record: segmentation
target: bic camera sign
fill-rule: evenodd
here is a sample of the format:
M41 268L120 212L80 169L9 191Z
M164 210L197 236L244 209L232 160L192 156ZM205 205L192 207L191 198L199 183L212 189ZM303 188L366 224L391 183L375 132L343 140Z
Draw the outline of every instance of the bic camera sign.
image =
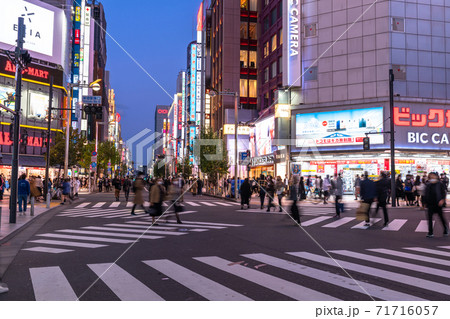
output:
M18 18L23 16L26 29L24 48L35 52L50 56L53 56L53 46L54 12L24 1L18 0L0 0L0 42L15 46L18 34Z

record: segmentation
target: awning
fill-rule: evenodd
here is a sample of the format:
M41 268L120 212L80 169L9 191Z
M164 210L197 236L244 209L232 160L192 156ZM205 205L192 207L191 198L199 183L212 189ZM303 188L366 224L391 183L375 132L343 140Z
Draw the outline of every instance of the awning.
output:
M19 155L19 167L40 167L44 168L46 165L46 161L44 156ZM0 158L0 165L4 165L11 166L12 164L12 154L3 154Z

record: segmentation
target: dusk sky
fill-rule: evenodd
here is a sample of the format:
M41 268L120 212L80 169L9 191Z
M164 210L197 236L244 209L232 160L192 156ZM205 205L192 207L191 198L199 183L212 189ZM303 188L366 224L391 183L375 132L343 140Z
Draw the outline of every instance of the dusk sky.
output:
M135 134L145 128L154 129L154 114L156 105L170 105L176 90L176 79L179 71L186 68L186 55L187 45L195 38L196 14L202 0L150 1L134 1L129 5L123 1L115 0L103 0L107 23L107 31L112 37L107 36L107 68L110 72L111 87L115 90L117 110L121 114L122 136L124 143ZM117 45L111 37L115 39L171 96L171 98Z

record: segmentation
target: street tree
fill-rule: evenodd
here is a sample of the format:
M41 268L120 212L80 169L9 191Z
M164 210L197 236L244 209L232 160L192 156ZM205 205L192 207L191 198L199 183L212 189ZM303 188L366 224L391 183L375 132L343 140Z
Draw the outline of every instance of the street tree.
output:
M79 164L83 156L84 151L86 142L86 138L82 137L77 130L71 129L69 137L69 166L81 165ZM55 137L54 143L50 148L50 166L56 166L60 168L64 166L65 154L65 147L66 143L65 138L65 134L57 133Z
M98 144L98 169L101 170L106 170L109 162L111 163L111 167L114 167L116 165L120 165L121 161L121 158L119 153L113 142L109 141L105 141Z
M177 172L180 174L182 174L183 178L187 179L188 178L192 175L193 166L190 162L189 157L185 157L182 162L177 164Z

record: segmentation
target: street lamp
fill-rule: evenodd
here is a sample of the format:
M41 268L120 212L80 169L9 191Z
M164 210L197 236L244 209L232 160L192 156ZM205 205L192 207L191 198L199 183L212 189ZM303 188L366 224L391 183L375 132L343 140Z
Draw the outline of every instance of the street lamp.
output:
M235 103L234 107L235 115L235 121L234 125L235 129L235 152L234 156L235 162L235 197L237 200L238 196L238 163L238 111L239 97L239 93L237 92L227 92L229 91L220 92L214 89L210 89L210 93L208 94L212 97L216 96L234 96L235 98Z
M82 84L78 81L77 83L68 83L68 101L70 105L68 109L72 109L71 95L74 87L83 88L90 88L94 91L99 91L100 87L99 83L102 79L98 79L88 84ZM70 120L71 114L68 110L67 112L67 116L66 121L67 119L66 129L65 154L64 171L64 175L66 179L68 176L69 152L70 126Z

